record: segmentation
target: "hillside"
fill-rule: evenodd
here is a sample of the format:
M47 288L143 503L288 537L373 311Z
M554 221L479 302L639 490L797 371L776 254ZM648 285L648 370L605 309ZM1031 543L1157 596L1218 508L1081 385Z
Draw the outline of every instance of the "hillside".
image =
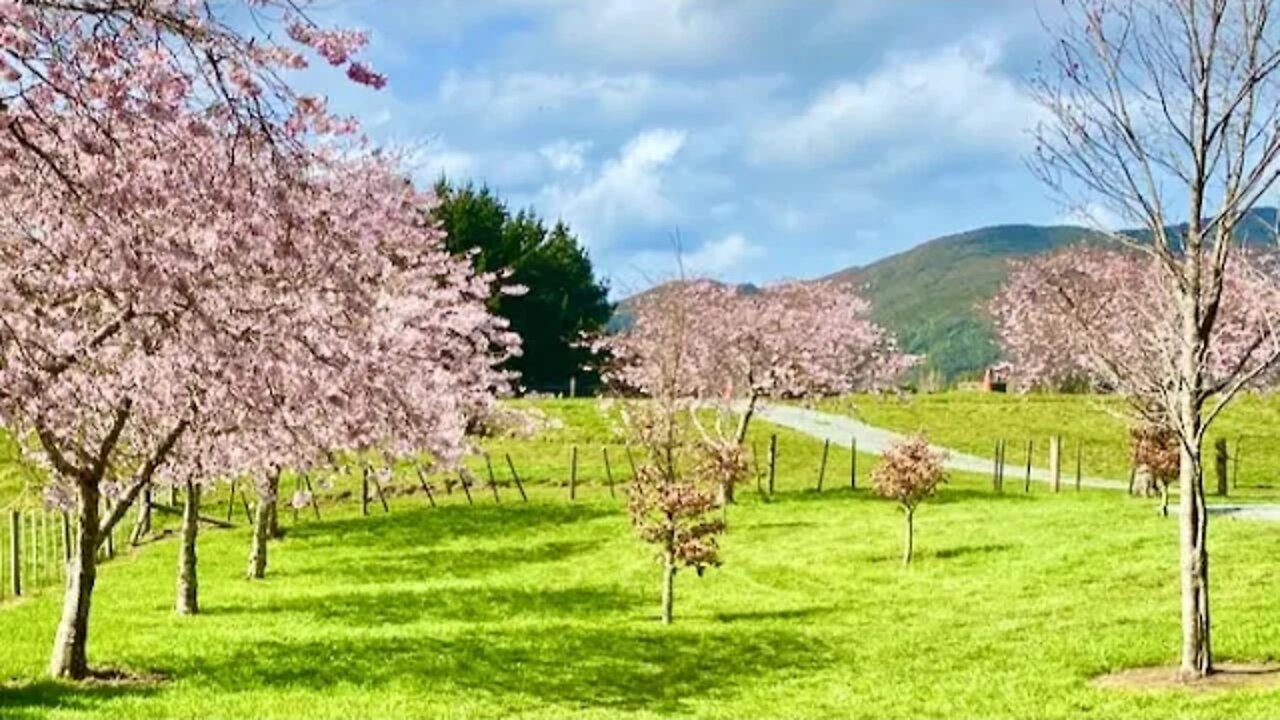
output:
M1083 227L1059 226L1006 225L979 229L931 240L914 248L863 267L845 269L824 278L850 282L873 304L873 318L894 333L908 352L928 355L926 369L936 370L948 379L973 375L999 357L989 320L981 308L998 290L1007 275L1008 259L1036 254L1077 242L1098 238L1097 234Z
M974 377L1000 357L985 305L994 296L1008 275L1008 261L1057 249L1078 242L1102 242L1102 234L1084 227L1068 225L1048 226L1017 224L987 227L929 240L915 247L861 267L844 268L821 279L848 282L873 304L872 318L895 334L904 350L928 356L923 371L935 371L948 380ZM1274 246L1278 221L1276 208L1256 208L1240 226L1238 234L1245 244ZM609 330L623 329L629 324L629 299L618 304ZM1123 232L1139 240L1150 235L1145 230ZM1169 228L1174 235L1184 230L1185 224Z

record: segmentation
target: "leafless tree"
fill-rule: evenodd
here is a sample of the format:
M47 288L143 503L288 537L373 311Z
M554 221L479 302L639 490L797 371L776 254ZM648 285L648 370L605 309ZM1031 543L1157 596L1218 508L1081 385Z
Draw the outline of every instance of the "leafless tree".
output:
M1115 239L1151 256L1160 269L1172 341L1156 401L1180 439L1180 565L1182 632L1180 675L1187 680L1212 672L1207 534L1201 450L1207 428L1238 391L1272 366L1280 353L1273 333L1262 336L1229 373L1208 373L1229 258L1240 253L1240 235L1258 222L1253 209L1272 188L1280 168L1280 53L1272 0L1061 0L1065 11L1055 32L1054 67L1033 83L1036 98L1047 114L1036 131L1038 143L1032 164L1040 177L1074 206L1117 215L1144 228L1142 235L1111 234Z

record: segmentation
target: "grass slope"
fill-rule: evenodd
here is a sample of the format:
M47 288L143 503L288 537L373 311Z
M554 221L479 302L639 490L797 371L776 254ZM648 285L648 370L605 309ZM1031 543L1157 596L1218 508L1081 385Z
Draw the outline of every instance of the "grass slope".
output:
M1045 227L1026 225L1012 225L984 228L933 240L861 268L849 268L829 277L854 284L873 305L873 319L894 333L906 351L928 355L925 369L937 371L947 378L973 375L996 360L999 354L989 318L982 306L992 298L1008 276L1008 260L1058 248L1093 236L1086 228L1070 226Z
M53 595L0 607L0 717L8 718L691 717L1272 717L1280 714L1280 691L1126 693L1093 689L1088 678L1111 669L1173 662L1178 644L1175 521L1154 517L1149 504L1108 493L991 495L983 478L956 477L917 517L919 561L907 570L899 565L901 518L892 505L861 491L810 492L821 445L791 433L779 433L781 494L769 503L748 489L731 513L723 566L701 578L683 572L677 582L676 626L658 624L658 567L628 527L621 503L593 481L573 505L554 485L535 486L531 503L466 503L455 493L433 511L417 498L395 497L391 513L360 518L353 502L326 508L322 522L301 517L273 549L268 581L253 584L240 579L248 542L247 529L206 532L201 545L203 616L180 619L171 613L176 543L158 540L102 568L90 654L96 662L165 675L169 680L150 686L73 686L40 679L59 607ZM1220 521L1213 532L1215 644L1221 658L1262 659L1280 651L1280 577L1270 570L1280 526ZM565 431L576 440L599 435L583 410L583 426ZM525 451L557 455L566 447L552 438ZM755 429L757 443L774 430L763 424Z
M873 304L873 318L893 332L908 351L928 355L924 370L936 370L946 379L974 376L1000 356L985 306L1008 277L1008 261L1057 249L1078 242L1102 242L1102 235L1080 226L1001 225L941 237L863 267L840 270L828 278L853 282ZM1274 248L1277 210L1273 208L1254 208L1244 219L1236 233L1242 243ZM1173 238L1185 233L1186 225L1171 226L1168 231ZM1124 231L1140 240L1151 236L1143 230Z
M1033 461L1042 468L1048 465L1048 438L1055 433L1064 437L1064 472L1069 478L1074 472L1076 448L1081 446L1083 473L1118 479L1127 479L1129 469L1125 406L1119 398L1093 395L1008 394L955 391L946 393L911 395L901 397L861 395L819 401L819 409L852 415L868 423L901 432L925 431L933 443L983 457L991 457L996 440L1007 440L1007 460L1014 464L1024 461L1026 440L1033 441ZM1240 451L1238 486L1231 496L1246 499L1280 501L1280 450L1274 429L1280 424L1280 395L1245 394L1238 398L1213 424L1206 447L1206 464L1212 486L1212 444L1218 438L1227 438L1231 452Z

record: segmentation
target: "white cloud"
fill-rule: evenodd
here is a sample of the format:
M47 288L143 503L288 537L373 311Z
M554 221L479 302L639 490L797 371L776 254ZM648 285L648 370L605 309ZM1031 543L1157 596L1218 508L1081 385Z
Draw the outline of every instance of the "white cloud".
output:
M471 177L476 169L476 157L469 153L450 149L442 143L412 146L402 150L404 162L410 172L421 181L430 182L442 175L454 179Z
M655 129L640 133L627 143L616 157L605 162L598 172L575 185L555 183L542 188L540 207L546 207L548 216L564 218L575 228L586 243L593 248L607 247L612 241L615 233L624 228L638 226L653 227L672 221L678 214L676 205L665 193L664 172L673 161L685 142L686 136L683 131L668 129Z
M736 282L748 278L768 277L771 273L755 272L754 262L768 255L764 247L748 240L741 233L733 232L717 240L705 241L695 249L682 251L678 254L675 245L669 250L645 250L619 255L613 280L613 287L623 296L637 292L652 285L680 277L710 278Z
M524 72L501 74L476 73L468 74L450 71L441 82L437 94L438 102L451 112L468 115L476 122L499 127L516 127L535 118L539 114L556 114L589 106L607 116L618 118L630 117L648 102L655 92L657 83L652 76L645 74L620 75Z
M705 243L695 251L686 255L684 261L686 268L693 274L703 274L716 275L730 271L741 269L747 262L761 258L765 255L764 247L750 242L741 233L732 233L719 240Z
M1027 133L1041 112L1029 96L998 69L999 48L987 42L953 45L931 54L894 57L865 79L840 82L818 95L800 112L764 127L754 137L752 156L757 163L778 163L803 167L837 166L854 158L892 170L915 169L932 158L961 150L980 150L1005 155L1022 153L1029 141Z
M654 65L698 65L729 56L741 49L748 37L761 28L764 19L773 12L785 11L784 7L757 2L710 2L703 0L593 0L589 2L570 2L570 11L558 13L553 22L550 33L555 43L571 52L603 62Z
M564 173L575 174L581 173L585 166L585 155L591 147L591 143L582 141L576 142L561 139L555 141L540 148L539 153L555 171Z

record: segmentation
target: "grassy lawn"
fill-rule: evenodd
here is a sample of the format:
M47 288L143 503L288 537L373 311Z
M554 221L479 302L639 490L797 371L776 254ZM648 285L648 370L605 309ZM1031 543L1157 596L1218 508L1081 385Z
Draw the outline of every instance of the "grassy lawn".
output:
M1081 713L1109 717L1263 717L1280 714L1280 692L1130 694L1089 688L1088 678L1112 668L1173 662L1177 637L1174 526L1143 503L1104 493L996 497L961 479L919 514L918 563L908 570L898 565L900 518L891 506L860 491L790 492L766 504L749 492L731 514L723 569L678 577L677 625L667 629L658 624L658 568L630 533L619 503L597 489L570 505L555 489L538 488L531 503L464 505L456 495L435 511L400 498L388 514L359 518L352 507L328 508L323 522L301 521L274 550L269 580L257 585L240 580L248 541L245 530L208 532L201 546L204 616L180 619L171 613L175 542L159 540L105 566L99 585L91 653L95 661L168 676L154 687L73 687L39 680L56 619L56 597L40 597L1 610L0 717L651 717L673 715L704 717L1063 717ZM1215 640L1221 657L1266 658L1280 650L1280 582L1269 561L1280 538L1278 526L1223 521L1213 527Z
M155 540L103 566L96 598L90 657L97 663L164 676L152 685L78 687L40 679L59 610L56 592L0 607L0 718L697 717L1272 717L1280 715L1280 691L1135 693L1091 688L1089 678L1115 668L1173 663L1178 640L1175 524L1154 514L1150 503L1102 492L992 496L984 478L957 477L917 517L917 563L900 567L901 518L892 505L846 486L848 457L832 455L826 493L813 493L820 443L779 430L779 493L770 503L747 487L730 513L721 569L678 577L675 627L659 625L658 566L627 526L622 497L611 498L595 471L584 471L579 501L570 503L555 477L569 444L597 447L606 437L591 427L581 402L552 410L568 421L560 436L513 443L531 477L529 504L478 494L472 507L456 492L430 510L422 497L394 496L390 513L362 518L354 501L325 506L322 521L285 513L288 536L273 547L268 581L254 584L241 579L248 543L248 529L208 531L201 542L202 616L178 619L172 612L176 542ZM1214 638L1220 659L1261 660L1280 654L1280 578L1271 569L1280 525L1220 520L1212 525ZM773 429L761 422L753 439L761 445Z
M1048 465L1048 438L1055 433L1064 437L1064 473L1073 474L1077 446L1082 448L1082 470L1087 474L1120 479L1128 477L1128 450L1123 401L1101 396L1037 394L995 394L958 392L895 397L862 395L820 400L819 409L856 416L869 424L905 432L926 430L932 442L984 457L990 457L997 439L1007 439L1007 459L1013 463L1023 462L1026 440L1033 440L1035 463L1042 467ZM1220 437L1228 439L1230 452L1241 451L1235 496L1243 499L1280 500L1280 396L1243 395L1213 424L1206 452L1207 469L1212 467L1212 441ZM1208 478L1211 488L1215 482L1210 468Z

